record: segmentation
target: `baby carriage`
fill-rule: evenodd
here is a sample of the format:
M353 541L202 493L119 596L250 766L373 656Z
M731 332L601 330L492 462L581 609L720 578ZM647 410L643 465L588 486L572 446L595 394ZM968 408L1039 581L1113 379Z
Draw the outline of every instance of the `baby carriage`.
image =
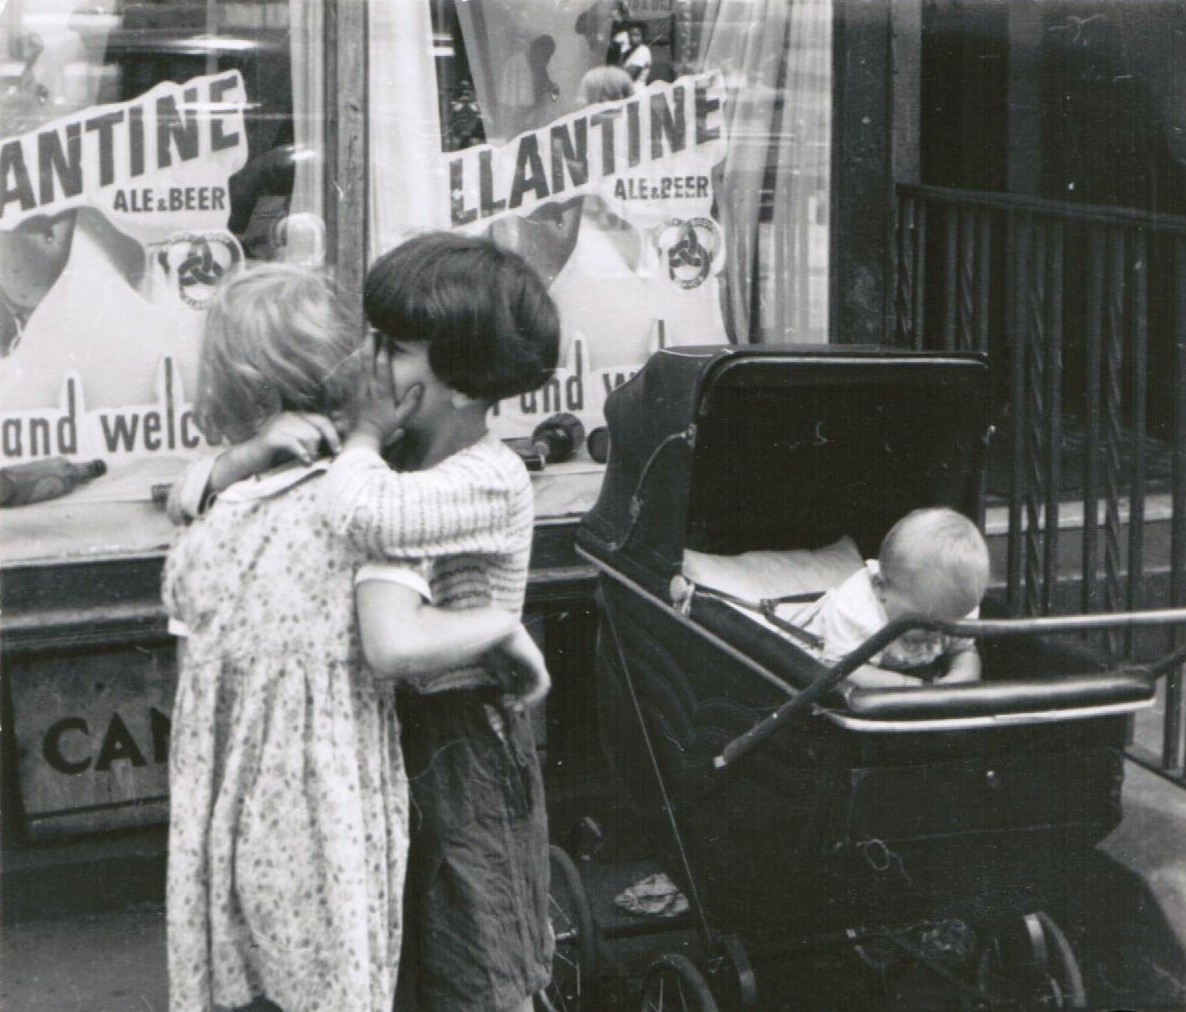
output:
M1158 666L1109 666L1084 647L1085 634L1106 627L1186 623L1186 610L937 624L944 632L977 636L985 667L981 682L900 689L852 688L843 677L922 618L903 618L829 670L798 640L779 605L812 598L873 556L891 524L916 506L947 505L979 520L988 423L988 367L978 354L894 352L879 349L733 347L662 350L605 405L612 449L599 500L582 521L577 548L598 571L597 714L603 750L636 819L670 877L688 899L699 942L694 959L672 951L655 960L643 978L643 1009L777 1008L779 968L806 952L841 950L870 990L843 1007L910 1009L1085 1008L1082 973L1055 915L1077 860L1118 824L1126 717L1153 700Z

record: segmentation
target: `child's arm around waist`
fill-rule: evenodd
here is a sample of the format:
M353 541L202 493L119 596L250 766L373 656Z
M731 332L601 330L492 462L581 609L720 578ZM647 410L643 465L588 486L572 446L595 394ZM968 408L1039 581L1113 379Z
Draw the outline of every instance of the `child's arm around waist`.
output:
M355 600L364 655L372 671L422 693L477 686L450 674L450 670L473 664L498 649L516 670L518 700L529 705L543 699L551 683L541 651L515 615L503 609L491 606L459 610L447 610L431 606L429 585L409 569L383 565L365 565L355 580Z

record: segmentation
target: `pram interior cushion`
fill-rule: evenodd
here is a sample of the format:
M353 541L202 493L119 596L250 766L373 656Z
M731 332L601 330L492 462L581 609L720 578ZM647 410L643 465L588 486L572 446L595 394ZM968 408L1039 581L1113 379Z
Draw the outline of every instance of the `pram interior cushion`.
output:
M683 576L698 587L717 591L751 602L809 593L821 593L837 586L865 563L854 541L846 536L834 543L818 549L756 550L733 556L716 555L689 549L684 553Z

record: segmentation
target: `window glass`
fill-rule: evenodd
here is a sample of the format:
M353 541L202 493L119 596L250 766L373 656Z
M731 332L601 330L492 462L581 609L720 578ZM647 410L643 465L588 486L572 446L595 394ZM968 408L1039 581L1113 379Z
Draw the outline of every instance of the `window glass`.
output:
M108 472L85 492L95 500L148 500L153 482L173 478L185 459L204 445L189 413L203 309L222 275L245 257L320 263L326 247L320 202L320 44L307 10L321 7L270 0L222 2L104 2L80 5L74 0L9 0L0 13L0 381L0 464L7 466L61 455L76 460L103 459Z
M368 12L371 47L371 255L375 255L423 226L481 232L522 253L546 279L562 313L561 373L545 391L500 405L498 423L504 435L521 434L555 411L575 412L589 427L600 424L605 393L627 379L658 346L761 341L826 341L832 37L831 1L643 0L573 4L566 0L426 0L421 4L372 4Z

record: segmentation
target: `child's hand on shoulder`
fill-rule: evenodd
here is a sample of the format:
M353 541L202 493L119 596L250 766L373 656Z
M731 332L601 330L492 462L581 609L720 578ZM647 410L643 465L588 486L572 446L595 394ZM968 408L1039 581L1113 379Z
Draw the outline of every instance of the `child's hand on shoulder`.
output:
M340 423L322 415L306 412L281 412L269 418L251 438L226 448L215 459L208 481L208 490L219 493L236 482L265 472L286 459L297 459L308 465L324 454L336 454L341 448Z
M286 457L297 458L308 465L321 456L337 454L340 450L342 434L338 427L346 428L345 418L336 421L326 416L304 412L281 412L271 418L254 438L260 456L271 464Z

